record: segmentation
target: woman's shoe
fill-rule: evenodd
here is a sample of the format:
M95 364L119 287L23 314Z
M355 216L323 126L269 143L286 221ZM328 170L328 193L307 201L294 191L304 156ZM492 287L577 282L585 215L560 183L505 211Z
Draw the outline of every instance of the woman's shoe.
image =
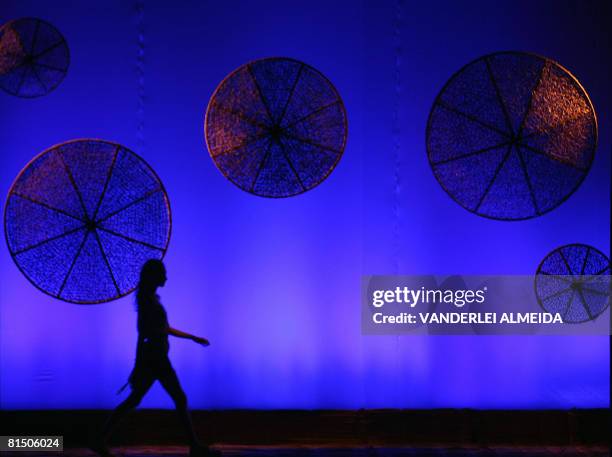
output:
M194 445L190 447L189 457L219 457L222 455L220 451L212 449L210 447L197 444L199 445Z
M116 455L112 453L108 447L107 446L105 442L100 441L94 443L89 446L89 448L101 457L116 457Z

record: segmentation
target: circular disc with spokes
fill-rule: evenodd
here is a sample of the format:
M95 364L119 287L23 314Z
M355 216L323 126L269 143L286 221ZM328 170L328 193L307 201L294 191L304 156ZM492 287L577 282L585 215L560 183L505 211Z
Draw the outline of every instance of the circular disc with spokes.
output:
M552 313L560 313L564 323L579 323L593 320L607 309L610 303L610 261L602 252L591 246L580 244L570 244L555 249L544 258L537 270L535 280L535 291L538 302L545 311Z
M130 292L136 287L142 265L150 258L161 259L165 254L170 237L171 216L168 198L161 182L155 173L142 158L121 145L100 140L83 139L70 141L50 148L34 158L21 172L10 189L5 208L4 220L6 240L10 253L20 270L36 287L55 298L74 303L100 303L118 298Z
M532 54L517 52L502 52L480 58L468 64L451 77L437 97L431 111L427 128L427 148L429 161L436 178L444 189L455 201L468 210L481 216L503 220L517 220L537 217L557 207L577 189L590 168L597 142L597 126L595 112L586 91L566 69L552 60Z
M225 78L216 89L208 105L205 122L205 134L209 152L218 169L231 181L243 190L263 197L286 197L296 195L311 189L321 183L333 170L343 154L347 135L347 120L344 105L337 91L328 79L315 69L301 62L286 58L269 58L255 61L242 66Z
M64 78L69 68L69 51L65 39L55 27L45 21L35 18L23 18L7 22L0 30L0 87L7 92L18 97L32 98L44 95L52 91Z

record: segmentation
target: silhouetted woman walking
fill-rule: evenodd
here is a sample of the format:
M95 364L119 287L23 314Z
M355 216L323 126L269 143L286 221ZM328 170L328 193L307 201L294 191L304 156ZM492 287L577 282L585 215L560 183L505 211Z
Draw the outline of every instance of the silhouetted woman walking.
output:
M159 297L156 293L157 288L165 285L167 278L165 267L161 260L151 259L146 262L142 268L136 296L138 315L137 323L138 336L135 365L124 388L129 384L132 392L113 412L105 426L101 441L93 448L102 456L112 456L106 444L117 424L128 412L137 407L154 382L158 380L173 400L181 423L188 437L190 446L190 456L208 455L213 454L207 447L200 445L193 429L187 405L187 398L168 357L169 346L168 335L189 339L204 346L211 344L206 339L183 332L169 326L165 309L159 301Z

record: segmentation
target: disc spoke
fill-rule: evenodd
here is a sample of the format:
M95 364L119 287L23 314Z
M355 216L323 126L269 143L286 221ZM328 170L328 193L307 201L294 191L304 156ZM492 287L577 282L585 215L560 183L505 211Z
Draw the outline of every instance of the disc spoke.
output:
M572 293L569 299L562 316L562 320L565 322L567 315L573 303L573 302L576 292L575 290L572 290Z
M259 96L259 97L265 108L267 113L268 117L273 124L274 120L274 119L268 106L258 82L254 74L250 65L247 66L249 74L251 77L257 89Z
M165 249L143 241L133 238L110 229L104 227L98 226L96 230L101 230L131 242L143 245L152 249L159 250L157 251L165 252Z
M507 111L507 108L502 98L497 82L494 77L490 64L489 60L490 59L486 58L484 59L488 74L492 83L499 103L503 113L508 130L513 137L514 133L510 117Z
M74 215L61 209L55 207L30 197L13 191L12 195L31 202L46 208L50 210L61 214L80 221L85 222L83 218Z
M87 216L88 218L86 207L82 196L77 186L71 171L65 161L61 152L56 152L65 169L67 173L72 186L78 197L85 220L87 220Z
M304 191L306 190L306 188L303 183L294 166L288 155L282 142L278 142L283 152L283 155L288 163L293 173Z
M544 271L540 271L537 273L543 275L548 276L552 276L556 277L557 280L563 281L569 284L573 284L575 282L574 280L569 278L564 277L568 275L561 275L557 273L549 273Z
M611 284L610 282L611 278L605 279L601 279L601 275L597 275L596 273L594 274L586 274L582 276L583 279L581 283L583 287L586 285L590 285L592 284L599 285L603 284L604 281L606 281L605 286L606 284L606 287Z
M285 133L284 132L283 137L289 138L302 143L311 145L326 151L332 152L336 154L336 155L341 154L342 154L342 152L337 150L330 147L319 144L307 139L292 135L290 135Z
M304 66L303 62L302 64L301 62L299 69L292 86L288 97L281 112L280 116L277 122L276 123L277 125L281 125L282 121L284 118L286 111L287 108L291 100L293 95L299 79L301 76Z
M24 65L24 66L20 81L18 85L15 93L18 94L19 94L23 85L24 84L27 71L31 68L29 65Z
M571 287L566 287L568 288L561 289L544 298L540 299L544 302L549 300L549 299L557 297L568 291L573 290Z
M521 138L526 120L532 109L533 98L539 87L542 81L545 69L546 69L548 64L544 64L540 70L539 74L533 89L532 90L531 95L529 99L527 108L519 125L519 128L517 133L517 137Z
M587 303L584 297L583 292L581 288L578 288L578 293L580 297L581 304L584 309L586 312L589 318L589 320L593 320L594 316L592 315L591 311L587 305Z
M254 189L260 174L267 159L270 153L271 146L273 141L270 139L267 146L266 151L260 163L256 174L253 180L251 187L250 192L253 192Z
M605 291L595 289L582 285L581 288L584 291L586 291L592 294L604 296L609 296L610 294L610 292L603 292Z
M584 275L587 263L587 260L590 254L590 247L587 247L587 248L584 259L583 264L581 268L580 275Z
M560 159L550 154L544 152L530 145L521 142L520 147L531 151L535 153L543 156L549 159L549 160L553 160L562 164L583 172L587 172L587 169Z
M520 163L529 192L534 209L537 215L540 215L541 213L538 207L532 184L526 166L522 153L519 148L516 148Z
M65 42L62 38L62 40L55 44L37 53L32 56L32 59L36 59L49 52L55 49L61 45L65 43Z
M101 192L100 196L93 213L92 220L95 221L100 207L107 190L114 168L119 151L120 147L117 145L106 177L102 192Z
M125 210L136 204L137 204L157 193L162 191L162 187L158 187L148 192L143 196L138 198L118 209L106 215L102 218L99 219L95 222L100 223Z
M511 143L508 141L502 143L473 151L472 152L464 153L454 157L435 162L432 162L432 166L436 166L452 162L458 160L474 156L491 151L492 150L506 146L507 146Z
M464 112L438 99L435 104L455 114L465 118L473 122L478 124L483 127L493 131L510 140L511 136L506 132L492 125L485 122L470 114Z
M40 77L34 65L33 66L32 64L31 69L34 75L45 92L47 91L47 87L46 86Z
M568 272L568 274L574 276L574 275L566 258L562 250L559 250L559 253Z
M243 113L226 107L220 104L215 104L213 109L216 109L239 118L244 121L252 125L265 129L269 128L269 126L262 123L248 116Z
M549 135L554 132L561 130L567 126L577 121L582 117L588 117L588 114L584 113L586 114L582 114L578 117L567 119L565 121L561 122L554 126L548 127L542 130L533 132L527 135L523 135L521 138L522 141L541 135Z
M94 232L98 246L102 255L104 261L106 265L110 275L113 283L117 292L117 295L121 295L121 293L110 265L107 257L98 234L96 230L92 231Z
M337 100L335 101L327 104L296 120L287 125L282 127L284 131L285 130L293 127L315 115L331 107L341 103L341 100Z
M47 243L61 238L69 235L85 228L85 225L81 225L81 226L74 228L62 233L43 240L20 250L13 252L13 255L18 255L36 248L43 245Z
M32 40L31 47L29 54L32 55L33 55L34 50L37 40L39 32L40 24L40 20L36 20L36 25Z
M80 254L89 235L89 231L87 231L84 236L82 241L76 253L66 274L58 293L57 296L60 297L66 284L69 277Z
M267 131L266 133L259 135L248 140L236 146L234 146L229 149L220 152L214 155L215 158L224 155L228 154L258 141L265 137L270 135Z
M478 211L496 179L503 166L510 155L512 150L512 146L510 145L506 153L498 165L494 173L494 174L482 195L474 211Z
M40 67L56 71L64 73L66 72L66 69L65 68L61 68L46 64L37 62L34 62L34 65Z
M1 75L0 74L1 77L5 77L16 74L19 70L23 70L23 68L26 64L27 63L23 60L17 64L12 66L7 72Z

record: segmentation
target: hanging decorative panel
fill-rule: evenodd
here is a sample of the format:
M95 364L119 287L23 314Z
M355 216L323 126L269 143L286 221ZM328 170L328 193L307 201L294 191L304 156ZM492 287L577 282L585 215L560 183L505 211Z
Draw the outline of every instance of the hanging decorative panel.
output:
M556 249L551 252L543 259L536 272L535 289L537 299L541 307L546 311L552 313L560 313L564 322L571 323L579 323L593 320L607 309L610 303L610 261L602 252L591 246L580 244L570 244Z
M8 22L0 28L0 87L8 93L19 97L32 98L46 95L58 86L64 78L68 70L70 60L68 47L65 39L54 26L43 20L34 18L23 18Z
M585 90L569 71L550 59L522 52L502 52L480 58L468 64L451 77L436 98L428 120L426 137L428 157L435 177L449 196L470 212L489 218L503 220L520 220L540 216L557 207L576 190L587 174L592 162L597 142L597 124L594 109Z
M328 177L339 161L344 151L347 135L347 118L343 103L338 93L329 80L318 71L306 64L289 58L268 58L255 61L242 66L226 77L216 89L208 105L205 122L205 134L209 152L218 169L233 183L247 192L264 197L288 197L302 193L315 187Z
M168 197L159 178L147 163L135 153L118 144L100 140L80 139L54 146L38 155L22 170L10 189L5 209L4 219L6 239L10 253L20 270L36 287L55 298L74 303L100 303L118 298L131 292L137 285L140 270L145 261L152 258L161 259L167 250L171 230L171 216Z

